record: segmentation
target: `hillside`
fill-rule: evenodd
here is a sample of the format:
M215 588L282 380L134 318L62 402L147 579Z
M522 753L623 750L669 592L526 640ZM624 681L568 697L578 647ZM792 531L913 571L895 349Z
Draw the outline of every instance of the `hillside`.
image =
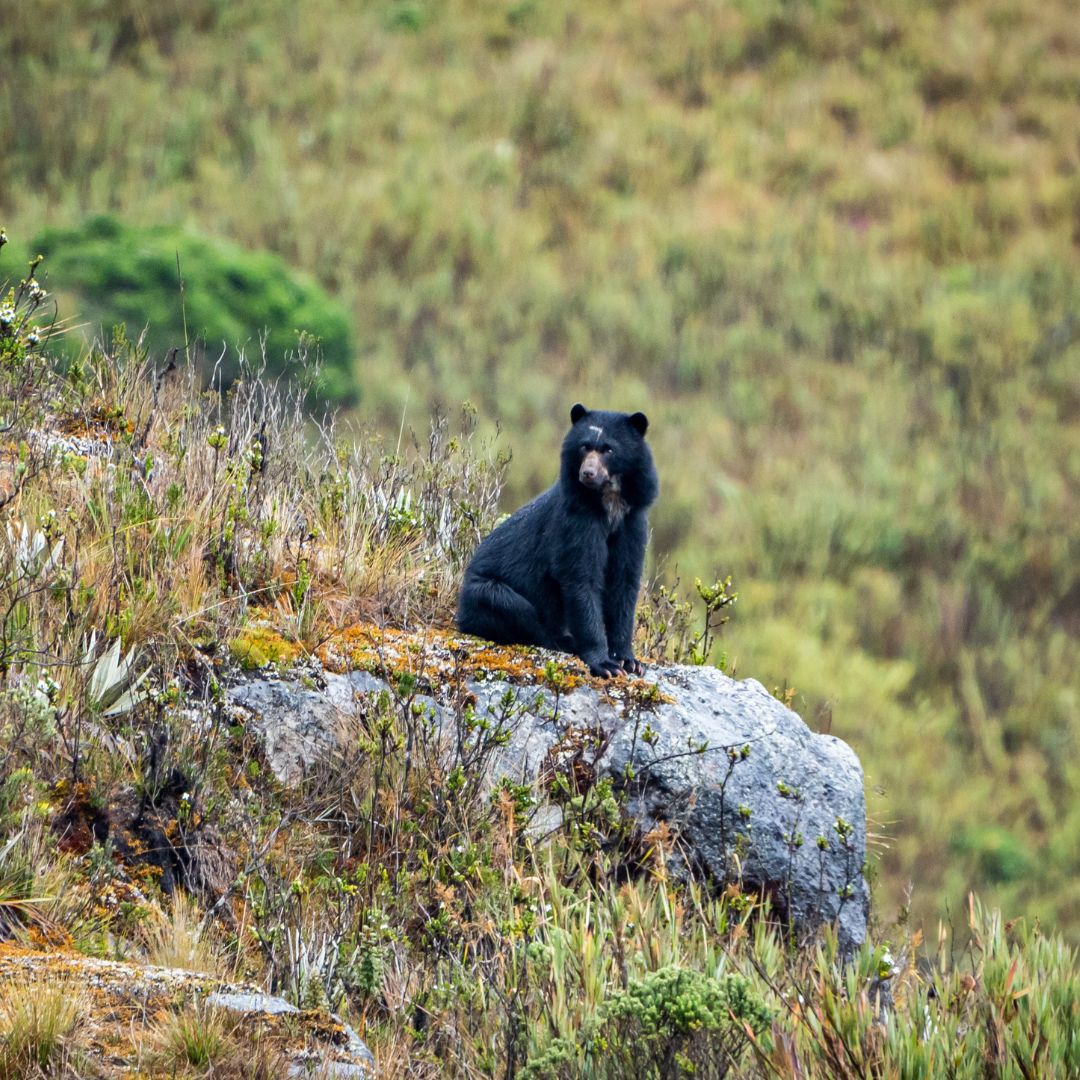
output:
M500 474L470 433L438 423L420 452L380 454L369 440L311 439L302 405L246 370L227 394L199 390L192 371L163 372L121 336L59 372L48 357L47 294L28 277L0 304L0 413L9 434L0 483L9 523L0 550L0 1077L123 1080L157 1076L273 1080L295 1065L324 1080L375 1077L666 1078L697 1076L797 1077L1074 1075L1079 1067L1080 968L1073 948L1028 921L1010 922L969 896L963 924L931 939L905 925L866 929L862 773L850 749L810 731L759 684L733 682L715 669L656 667L667 682L593 680L573 657L488 645L436 630L455 594L461 562L495 514ZM298 772L298 755L266 725L265 705L291 696L295 731L325 719L321 754ZM736 745L686 745L683 708L723 717L718 698L735 696ZM694 840L691 815L730 786L758 776L737 800L738 836L726 852L724 824ZM782 723L788 750L817 743L803 777L754 764ZM686 806L643 823L633 804L635 768ZM490 781L492 766L529 723L533 776ZM645 625L652 657L696 658L677 620ZM710 877L676 872L696 842L713 848ZM770 847L780 889L759 889L750 859ZM679 791L684 759L716 750L703 777ZM607 712L629 757L601 762L613 733L587 720ZM840 935L781 917L835 911ZM333 676L342 704L327 709Z
M647 410L664 490L654 521L654 569L686 583L732 573L741 599L719 646L737 670L793 695L804 716L850 741L865 763L880 860L879 906L889 920L909 905L931 935L939 915L954 921L970 886L1006 910L1080 934L1075 872L1080 856L1078 580L1080 281L1080 31L1070 0L916 2L446 3L199 3L59 4L7 12L0 30L4 164L0 212L16 243L107 211L141 226L174 225L276 253L316 278L350 310L355 328L356 417L395 443L402 426L425 433L432 410L472 401L485 435L502 426L498 446L513 450L502 507L546 486L571 402ZM56 280L63 319L79 322L79 297Z

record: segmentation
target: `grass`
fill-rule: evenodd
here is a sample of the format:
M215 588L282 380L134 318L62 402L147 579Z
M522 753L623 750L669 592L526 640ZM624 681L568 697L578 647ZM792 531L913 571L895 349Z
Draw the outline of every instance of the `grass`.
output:
M158 1026L152 1037L155 1048L156 1067L170 1075L192 1075L196 1076L217 1075L220 1067L237 1053L236 1038L239 1022L223 1010L217 1010L207 1007L196 1007L190 1010L171 1014Z
M11 75L0 94L6 176L0 204L15 244L107 212L136 227L178 227L274 254L315 278L351 312L356 344L350 373L362 427L382 431L388 449L437 409L473 401L481 430L514 452L501 507L508 510L546 486L571 401L648 410L664 491L653 518L656 570L689 581L733 575L742 601L722 647L739 671L794 688L797 706L855 745L866 766L873 809L892 839L882 856L883 890L896 911L913 881L912 905L928 924L961 902L969 887L1075 932L1080 916L1067 878L1075 860L1077 707L1076 556L1078 277L1077 29L1067 0L891 4L666 3L650 5L318 3L304 19L280 0L231 9L211 2L155 15L72 6L5 19L0 48ZM341 518L342 588L291 607L301 638L316 606L337 612L404 561ZM1038 858L1017 874L982 839L1003 835ZM132 613L141 634L153 624L153 602L143 596ZM91 314L69 300L60 309L68 326ZM199 591L203 574L177 574L177 590Z
M503 462L462 431L437 418L428 441L391 454L309 423L297 399L251 375L225 392L199 390L183 369L163 380L139 347L121 337L61 370L46 362L29 285L1 345L15 454L7 478L18 525L0 546L0 650L6 754L0 770L0 917L21 948L71 944L98 956L130 956L253 980L320 1016L335 1009L364 1035L388 1076L607 1076L633 1065L644 1075L834 1076L839 1075L1011 1075L1012 1062L1034 1060L1043 1075L1067 1074L1076 1064L1077 955L1061 937L970 902L965 926L941 928L928 949L910 920L881 920L867 945L845 966L832 941L798 944L736 876L721 889L671 879L665 854L679 839L663 826L642 837L613 789L554 759L549 793L565 807L563 826L540 836L530 827L548 795L505 782L490 792L477 782L511 735L522 703L509 694L496 717L477 718L461 681L468 670L443 633L463 560L494 517ZM251 661L257 643L263 660L314 678L310 658L383 672L392 689L357 699L339 747L306 782L287 789L274 780L259 743L223 705L223 684ZM232 1078L276 1075L294 1031L252 1029L214 1011L196 1008L135 1020L127 1037L135 1067ZM656 654L702 661L730 608L731 581L697 586L697 607L660 585L643 605L641 633ZM79 1047L79 1024L59 1019L29 1041L46 1069L62 1072ZM428 679L441 680L452 712L441 735L421 701ZM520 671L559 690L571 687L574 672L521 659ZM1009 873L1024 856L1000 837L972 836ZM518 661L478 650L472 662L502 671ZM22 1054L25 1041L7 1039L3 1052ZM22 1012L13 1011L11 1026L31 1031Z
M223 1010L195 1005L192 1009L171 1013L148 1034L149 1062L154 1074L182 1077L212 1078L216 1080L268 1080L285 1075L290 1066L281 1045L257 1031L253 1032L238 1018Z
M90 1075L81 1059L83 1049L82 1028L88 1015L88 1002L78 986L63 980L42 985L26 980L9 980L0 987L0 1077L4 1080L22 1080L29 1077L60 1077Z
M154 910L145 929L145 960L150 964L218 975L226 977L203 923L202 914L192 899L181 893L174 896L167 908Z
M739 1067L769 1075L1016 1075L1030 1059L1047 1075L1073 1072L1079 843L1077 551L1080 175L1077 23L1066 0L890 4L465 5L318 3L303 14L278 0L233 7L210 0L186 7L17 9L0 28L4 247L0 272L14 280L0 323L0 507L11 525L0 546L0 924L19 934L67 932L85 949L142 948L149 912L178 884L224 925L226 968L251 971L308 1003L342 1004L392 1070L487 1074L582 1041L615 994L671 966L716 976L734 965L775 1013L772 1032L739 1048ZM758 910L752 920L666 882L613 888L605 865L555 864L522 846L523 793L447 806L436 799L462 761L412 756L414 682L356 716L357 758L334 763L326 785L290 795L272 783L255 741L220 711L221 678L236 661L260 665L325 653L334 634L359 621L387 628L446 624L464 559L498 515L547 485L572 401L647 410L664 491L653 520L653 589L641 631L652 653L687 656L710 638L670 583L734 579L740 603L711 655L764 683L860 753L877 840L879 945L844 972L827 953L791 955ZM39 266L20 284L32 236L104 213L138 229L183 229L275 255L315 279L352 313L357 412L318 426L295 394L254 377L255 355L227 396L208 392L119 334L58 371L40 348L55 292L67 336L86 315ZM132 655L151 672L116 715L91 689ZM891 939L895 1012L874 1023L883 938ZM597 911L620 896L638 911L633 942ZM550 947L578 979L558 991L544 959ZM475 763L492 749L475 731L465 748ZM964 909L973 887L988 907Z

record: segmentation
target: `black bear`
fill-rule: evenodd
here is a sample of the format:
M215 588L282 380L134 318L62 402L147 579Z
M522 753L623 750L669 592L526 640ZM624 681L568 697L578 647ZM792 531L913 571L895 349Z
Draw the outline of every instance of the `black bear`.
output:
M481 543L465 572L456 619L461 631L504 644L531 644L577 654L595 676L610 677L626 672L640 675L644 669L633 653L632 642L637 601L647 540L647 510L658 495L658 481L650 450L644 439L648 424L646 415L589 410L577 403L571 409L571 428L562 445L560 477L554 486L508 518Z

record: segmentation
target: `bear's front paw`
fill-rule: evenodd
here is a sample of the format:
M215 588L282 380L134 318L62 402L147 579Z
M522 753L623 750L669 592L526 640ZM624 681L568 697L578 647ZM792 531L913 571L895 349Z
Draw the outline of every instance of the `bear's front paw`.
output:
M607 678L622 676L625 672L617 659L601 656L581 657L589 668L591 674L596 677Z
M632 655L617 658L617 661L625 673L636 676L643 676L646 670L644 664Z

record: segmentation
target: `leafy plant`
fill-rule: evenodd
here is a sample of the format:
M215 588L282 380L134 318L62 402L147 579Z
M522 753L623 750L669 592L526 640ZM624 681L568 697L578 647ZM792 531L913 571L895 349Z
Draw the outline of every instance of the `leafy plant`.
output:
M737 1068L752 1039L764 1033L774 1015L746 978L731 973L718 978L678 967L666 967L631 982L625 990L616 990L572 1039L558 1038L547 1051L529 1060L522 1077L622 1077L631 1072L646 1078L673 1078L683 1076L722 1077Z
M732 579L730 575L722 579L718 579L711 585L704 585L700 579L695 579L695 590L703 606L701 629L694 629L694 603L681 597L678 580L671 584L651 582L638 609L638 634L642 637L644 655L684 663L700 665L715 660L722 671L726 666L726 655L714 657L718 631L729 620L725 610L736 602L738 594L731 590Z
M131 651L121 656L122 643L118 637L99 657L97 653L97 634L94 630L84 644L83 663L89 671L85 692L85 703L91 713L105 717L116 716L129 711L148 695L139 689L149 673L148 668L136 677L133 670L138 664L139 656Z

